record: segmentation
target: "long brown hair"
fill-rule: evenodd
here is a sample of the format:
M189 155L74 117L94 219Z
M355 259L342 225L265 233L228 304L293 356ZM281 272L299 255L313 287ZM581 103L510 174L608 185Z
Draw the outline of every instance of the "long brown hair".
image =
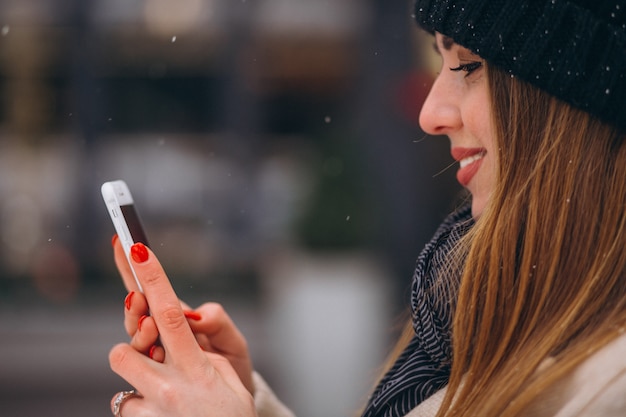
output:
M626 319L626 136L598 120L497 69L487 68L498 154L497 185L484 212L466 240L467 256L456 303L453 325L453 366L447 393L438 416L521 416L545 390L570 372L587 357L623 332Z

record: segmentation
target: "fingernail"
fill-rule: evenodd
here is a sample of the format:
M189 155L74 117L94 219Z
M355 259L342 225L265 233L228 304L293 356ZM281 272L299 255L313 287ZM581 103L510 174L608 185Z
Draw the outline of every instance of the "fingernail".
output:
M118 235L116 234L115 233L112 237L111 242L112 246L116 246L115 245L118 239Z
M126 310L130 310L132 302L132 299L135 293L134 291L131 291L125 298L124 304L125 303Z
M135 262L140 263L142 263L148 260L148 255L149 257L148 251L145 245L141 243L135 243L131 248L131 256Z
M149 352L149 356L152 360L154 355L154 354L157 347L157 345L153 345L150 349Z
M184 312L184 316L189 319L196 321L197 321L201 320L202 316L198 313L194 311L185 310Z
M147 315L143 315L143 317L142 315L138 321L138 329L140 332L142 325L143 321L148 317Z

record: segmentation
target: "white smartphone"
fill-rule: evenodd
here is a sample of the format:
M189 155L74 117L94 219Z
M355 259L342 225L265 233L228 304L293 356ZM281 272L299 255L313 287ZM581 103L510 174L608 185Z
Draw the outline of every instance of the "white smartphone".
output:
M119 239L122 245L128 261L140 291L142 291L142 287L137 278L134 270L130 261L130 249L133 244L140 242L149 246L143 227L134 205L134 201L131 193L126 183L123 180L107 181L101 187L101 193L114 226Z

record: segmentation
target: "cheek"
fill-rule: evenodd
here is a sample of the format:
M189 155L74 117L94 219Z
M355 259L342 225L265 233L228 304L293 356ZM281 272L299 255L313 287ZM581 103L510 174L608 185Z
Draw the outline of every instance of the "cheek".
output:
M486 149L490 156L494 157L495 145L495 135L490 110L489 100L487 99L486 94L480 94L475 99L470 101L471 105L468 105L466 111L465 125L468 130L470 130L472 136Z
M494 131L488 105L476 105L468 109L467 117L465 126L471 133L477 144L486 149L486 155L481 169L479 182L477 191L482 195L489 195L495 186L497 163L497 152Z

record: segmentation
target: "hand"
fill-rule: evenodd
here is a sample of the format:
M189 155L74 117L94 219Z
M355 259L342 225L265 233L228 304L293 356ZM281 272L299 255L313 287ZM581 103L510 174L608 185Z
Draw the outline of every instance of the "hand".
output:
M171 416L192 417L217 416L252 417L256 416L253 398L240 379L230 362L224 357L215 353L203 351L190 327L179 301L170 284L160 264L152 252L142 244L135 244L133 248L133 266L140 281L165 353L163 363L152 360L128 344L119 344L111 350L109 358L111 368L138 390L142 398L132 397L123 404L124 417L141 416L159 417ZM207 309L202 309L204 314L208 313Z
M243 383L250 393L254 395L254 386L252 380L253 367L249 353L246 340L222 307L216 303L206 303L194 311L180 300L182 308L190 326L199 344L205 351L219 354L228 359ZM131 338L130 345L138 351L159 362L163 362L165 358L165 351L158 341L159 335L155 321L149 314L148 304L146 298L139 290L120 242L114 238L113 243L116 264L126 287L129 292L125 300L125 313L124 324L127 332Z

